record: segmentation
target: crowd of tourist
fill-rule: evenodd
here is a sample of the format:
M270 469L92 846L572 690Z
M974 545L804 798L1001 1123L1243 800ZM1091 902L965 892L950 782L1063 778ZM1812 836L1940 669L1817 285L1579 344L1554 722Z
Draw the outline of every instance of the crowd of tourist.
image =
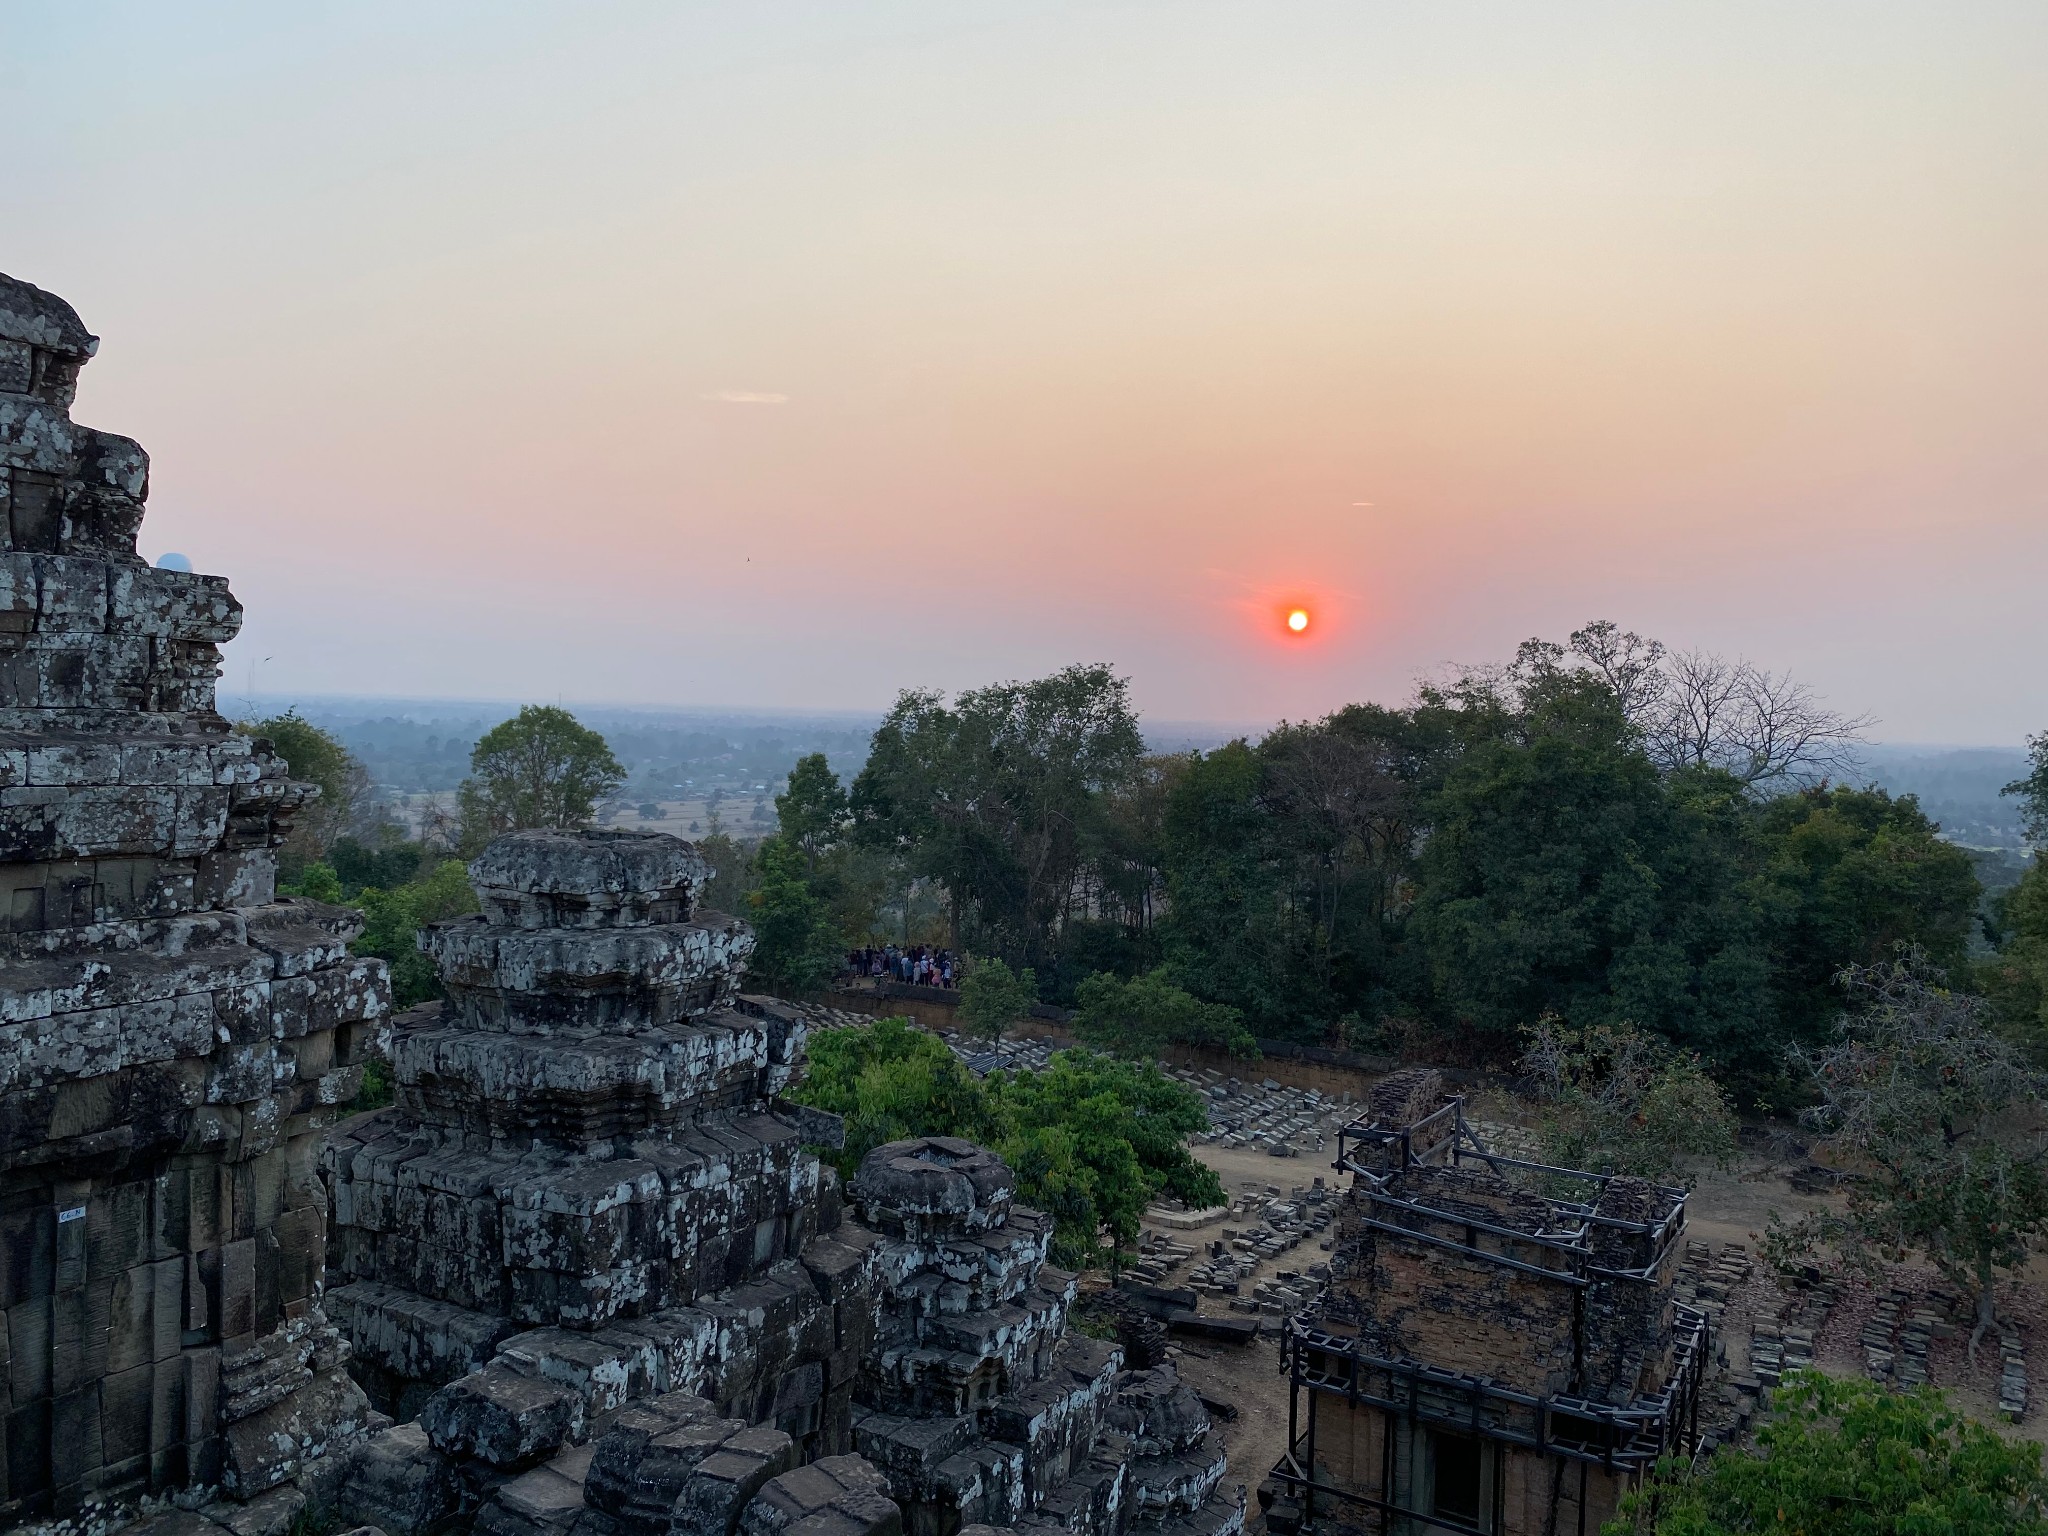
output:
M955 957L950 950L922 945L903 947L892 944L880 948L866 947L848 951L846 969L857 977L886 978L909 984L948 988L955 987L958 968Z

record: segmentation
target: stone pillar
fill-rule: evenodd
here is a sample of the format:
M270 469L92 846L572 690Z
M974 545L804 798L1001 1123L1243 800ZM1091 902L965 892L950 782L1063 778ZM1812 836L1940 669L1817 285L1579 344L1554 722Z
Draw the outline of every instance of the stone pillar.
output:
M67 303L0 275L0 1310L6 1453L0 1460L0 1523L198 1483L246 1497L297 1475L305 1462L362 1429L368 1405L341 1368L345 1349L321 1309L326 1203L317 1168L317 1142L358 1090L363 1060L381 1047L389 994L382 963L349 957L355 914L275 895L274 852L307 796L266 742L233 733L214 707L219 645L236 634L242 611L221 577L147 567L136 553L149 461L137 443L69 420L77 372L98 347Z

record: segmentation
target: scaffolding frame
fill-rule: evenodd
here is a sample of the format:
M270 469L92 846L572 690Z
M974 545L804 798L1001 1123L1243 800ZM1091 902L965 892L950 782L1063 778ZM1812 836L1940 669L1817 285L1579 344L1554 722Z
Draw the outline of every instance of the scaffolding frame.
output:
M1504 1447L1579 1466L1578 1526L1584 1535L1590 1469L1634 1476L1668 1454L1697 1454L1699 1402L1711 1343L1706 1314L1681 1304L1675 1306L1672 1365L1658 1394L1616 1406L1569 1392L1537 1395L1406 1357L1376 1355L1360 1336L1331 1331L1314 1312L1289 1318L1282 1332L1282 1367L1290 1382L1287 1447L1271 1476L1300 1498L1303 1523L1313 1520L1318 1495L1379 1513L1382 1533L1392 1533L1396 1521L1471 1536L1499 1530L1505 1482L1496 1460L1491 1524L1471 1525L1397 1504L1395 1424L1446 1430ZM1601 1214L1595 1207L1611 1176L1508 1157L1489 1150L1465 1119L1463 1096L1455 1097L1409 1126L1387 1128L1362 1119L1340 1129L1335 1169L1355 1174L1353 1193L1369 1203L1360 1225L1402 1240L1443 1247L1485 1264L1507 1268L1572 1290L1573 1387L1582 1386L1585 1354L1585 1295L1595 1283L1653 1284L1685 1231L1685 1191L1652 1185L1670 1206L1656 1222L1634 1222ZM1548 1214L1538 1231L1520 1230L1398 1196L1389 1187L1395 1173L1422 1166L1463 1166L1469 1162L1535 1174L1558 1186L1584 1185L1590 1198L1574 1199L1539 1192ZM1326 1396L1379 1411L1383 1423L1377 1492L1315 1480L1317 1405ZM1634 1269L1603 1266L1593 1261L1593 1239L1598 1228L1645 1238L1648 1260ZM1552 1526L1561 1480L1552 1481ZM1498 1247L1480 1247L1481 1233Z

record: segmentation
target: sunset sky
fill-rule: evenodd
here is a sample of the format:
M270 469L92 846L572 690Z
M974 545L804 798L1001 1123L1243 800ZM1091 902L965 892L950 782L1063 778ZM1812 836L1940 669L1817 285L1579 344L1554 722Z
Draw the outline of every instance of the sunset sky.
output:
M66 296L103 340L75 414L143 441L155 461L144 547L231 577L250 614L228 680L263 692L838 708L881 707L904 685L955 687L1109 659L1152 716L1247 723L1406 696L1416 675L1607 616L1637 630L1790 668L1893 742L2015 743L2048 714L2048 4L1198 3L269 4L0 7L0 100L7 118L0 268Z

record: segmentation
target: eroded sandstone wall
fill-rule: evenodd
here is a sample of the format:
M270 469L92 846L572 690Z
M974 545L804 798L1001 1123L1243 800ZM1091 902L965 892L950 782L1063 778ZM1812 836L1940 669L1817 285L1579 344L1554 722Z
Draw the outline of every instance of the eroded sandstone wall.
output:
M278 1483L362 1429L366 1403L342 1369L345 1348L321 1310L326 1209L317 1144L358 1090L363 1061L380 1047L389 991L381 963L350 958L353 913L275 897L274 853L308 794L266 743L233 733L213 705L219 645L235 634L242 612L220 577L146 567L134 550L147 492L148 458L134 442L69 420L77 372L98 346L66 303L30 285L0 276L0 1324L7 1455L0 1462L0 1522L196 1483L247 1495Z

